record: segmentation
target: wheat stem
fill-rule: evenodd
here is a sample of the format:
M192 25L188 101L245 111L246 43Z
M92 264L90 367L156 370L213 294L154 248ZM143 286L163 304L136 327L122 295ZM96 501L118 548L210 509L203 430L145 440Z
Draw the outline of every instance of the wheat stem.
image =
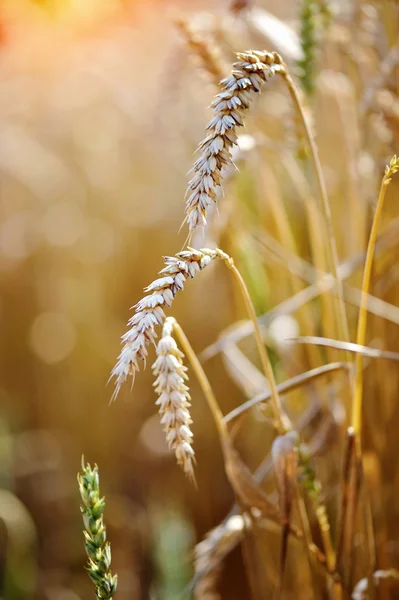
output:
M327 231L327 248L331 271L335 279L337 295L336 304L336 317L338 329L343 340L349 342L349 330L343 291L342 279L339 272L339 263L337 247L332 221L332 216L324 178L322 171L318 150L314 137L306 117L303 105L298 91L292 78L289 73L287 67L279 72L286 83L295 107L301 119L310 150L310 154L313 164L320 196L322 203ZM350 363L352 359L348 352L346 360Z
M220 437L226 439L228 435L227 425L223 422L223 416L210 383L199 360L183 330L175 319L168 320L173 323L173 330L187 358L191 365L203 392L215 422Z
M362 294L358 320L356 343L361 346L365 345L366 338L367 316L367 296L370 288L371 272L378 227L380 222L387 188L391 180L392 175L399 170L399 159L394 155L390 162L386 167L382 181L369 239L364 268L362 286ZM355 366L355 385L352 406L352 416L351 423L357 440L358 448L360 450L361 439L362 417L363 377L363 356L360 352L356 357Z
M281 435L292 429L292 426L282 406L278 391L276 382L269 356L265 347L261 332L253 304L246 285L239 271L231 258L226 255L224 261L233 274L238 284L249 316L254 326L254 333L257 346L263 370L269 384L271 393L270 398L275 420L276 426Z

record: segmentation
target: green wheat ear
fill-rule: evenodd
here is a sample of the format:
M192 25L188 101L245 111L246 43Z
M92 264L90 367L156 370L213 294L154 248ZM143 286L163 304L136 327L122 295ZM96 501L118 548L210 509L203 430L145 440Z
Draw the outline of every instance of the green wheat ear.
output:
M324 0L301 0L300 5L300 40L302 52L302 57L296 62L299 69L298 76L301 82L302 88L308 97L312 97L315 87L315 82L317 74L317 53L318 39L323 31L329 27L333 19L333 12L328 1Z
M316 67L315 63L316 45L317 47L315 21L317 6L314 0L302 0L301 4L300 19L300 39L302 51L302 57L297 63L299 70L299 78L304 91L309 97L313 94L315 86L315 75Z
M79 489L82 501L81 509L84 526L85 549L89 560L87 568L88 574L94 585L98 600L111 600L117 588L117 575L112 575L110 570L111 558L111 550L110 543L106 541L106 529L103 522L103 514L105 506L105 499L100 497L99 482L99 474L97 465L92 469L90 464L85 465L83 455L82 458L82 472L78 474L78 481Z

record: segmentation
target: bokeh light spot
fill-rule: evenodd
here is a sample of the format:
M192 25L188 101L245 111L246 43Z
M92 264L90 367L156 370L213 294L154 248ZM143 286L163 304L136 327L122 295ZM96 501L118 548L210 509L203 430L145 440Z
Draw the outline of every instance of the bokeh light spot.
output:
M66 315L61 313L49 312L38 314L33 323L30 332L30 344L35 354L44 362L48 364L55 364L62 361L70 354L74 347L76 342L76 332L73 325Z
M85 226L84 215L78 206L66 202L54 205L49 208L44 216L43 223L43 228L44 234L50 244L57 247L67 247L73 245L83 234L85 230Z

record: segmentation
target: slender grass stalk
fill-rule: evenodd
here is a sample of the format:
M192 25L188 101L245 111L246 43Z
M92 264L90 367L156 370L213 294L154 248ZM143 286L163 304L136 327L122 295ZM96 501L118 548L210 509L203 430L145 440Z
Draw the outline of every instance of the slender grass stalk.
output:
M332 216L326 187L321 165L317 146L303 107L299 92L287 68L278 71L285 81L292 99L295 107L301 119L310 151L310 155L315 171L317 183L322 204L327 232L327 243L328 257L331 271L334 277L336 284L337 299L335 304L337 325L342 340L349 342L349 329L344 297L342 279L339 272L339 263L337 247L332 220ZM351 356L348 354L346 360L351 363Z
M106 541L106 529L103 520L103 514L105 506L105 499L100 497L98 466L96 464L93 469L89 464L85 465L83 456L82 459L82 473L78 473L78 481L79 489L82 501L81 511L85 528L84 534L85 542L85 549L89 560L87 568L88 574L95 587L96 595L99 600L111 600L117 588L117 575L112 575L110 570L111 558L111 550L110 543Z
M263 341L258 321L255 312L253 304L242 276L230 257L226 257L225 261L227 265L233 273L238 283L249 315L254 325L254 332L257 345L261 360L262 367L270 385L271 399L277 431L282 435L293 430L292 425L282 406L276 382L270 360ZM319 493L317 500L317 507L316 514L322 534L326 552L328 552L327 559L329 568L333 570L335 563L335 554L333 547L331 536L331 530L328 519L326 508ZM316 479L316 475L313 473L313 481L318 483ZM299 460L301 463L301 458L299 455Z
M345 552L346 582L350 579L353 549L353 537L352 533L359 499L360 479L362 472L362 412L363 390L363 354L359 352L356 356L355 384L352 405L351 424L347 434L353 439L352 454L348 459L348 468L344 470L340 527L339 536L340 540L338 558L342 561ZM364 268L362 286L362 296L358 319L357 336L357 345L361 347L365 345L367 322L367 301L370 284L373 259L378 229L382 212L387 188L391 181L392 176L399 170L399 161L395 154L386 168L382 181L369 239ZM370 503L366 489L367 496L365 502ZM366 510L370 511L370 506L366 506ZM370 522L368 524L370 530Z
M277 385L277 391L281 394L290 392L322 376L338 370L347 370L348 366L347 363L341 362L335 362L316 368L294 377ZM224 416L224 420L226 423L230 423L239 417L243 415L246 411L260 403L268 400L271 396L271 392L269 391L258 395L237 407Z
M269 383L271 394L271 402L273 409L277 430L282 434L292 429L292 426L282 406L269 356L265 347L253 304L244 281L239 271L229 257L225 262L233 274L238 284L245 303L248 314L254 326L254 334L261 362L264 373Z
M369 239L363 275L361 304L359 312L358 321L356 343L360 346L364 346L366 341L367 313L367 296L369 292L372 266L377 234L384 203L387 188L391 181L392 176L399 170L399 161L395 154L386 168L382 181ZM361 450L362 418L363 378L363 354L358 353L356 357L355 382L355 386L352 407L352 413L351 422L357 441L358 450Z

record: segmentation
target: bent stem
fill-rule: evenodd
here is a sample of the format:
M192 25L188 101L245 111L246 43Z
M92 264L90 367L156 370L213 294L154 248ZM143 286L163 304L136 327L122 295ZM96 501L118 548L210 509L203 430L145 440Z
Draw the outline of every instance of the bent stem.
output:
M226 255L225 262L233 273L238 283L245 302L246 308L254 326L255 337L259 352L263 369L270 386L270 397L277 428L280 434L293 430L292 425L282 406L276 382L268 354L264 345L259 325L256 316L255 310L247 288L243 279L239 271L235 266L232 259ZM319 498L318 509L316 515L322 533L324 546L327 553L327 557L328 567L333 571L335 564L335 553L332 542L330 528L326 508L323 502ZM337 590L337 598L340 597Z
M286 66L280 72L285 81L294 104L303 125L315 172L324 214L328 237L327 249L330 268L335 280L336 286L336 317L338 329L341 337L343 341L349 342L349 330L348 321L344 299L342 278L339 273L339 263L337 247L332 221L332 216L324 178L322 171L317 145L306 118L303 106L298 91L290 74ZM352 358L349 354L346 358L347 362L351 362Z
M254 334L263 370L270 386L270 390L271 394L270 398L277 430L281 435L292 429L292 425L282 406L269 356L266 350L252 301L245 283L239 271L231 258L225 255L224 262L233 273L239 286L241 293L243 297L248 314L254 326Z

